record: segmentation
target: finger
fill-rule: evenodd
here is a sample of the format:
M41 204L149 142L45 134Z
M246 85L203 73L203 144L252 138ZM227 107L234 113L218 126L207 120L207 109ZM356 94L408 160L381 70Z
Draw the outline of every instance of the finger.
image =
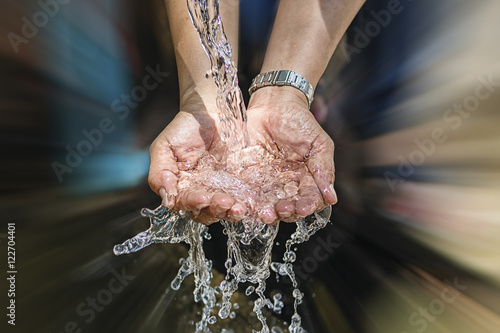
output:
M325 133L324 137L315 141L313 151L306 163L307 166L315 181L318 188L321 193L325 203L329 205L334 205L337 201L337 196L334 187L334 171L335 173L334 164L334 143Z
M236 222L240 221L247 213L247 209L245 205L239 202L236 202L228 211L226 217L227 215L227 219L231 221Z
M275 206L275 210L279 217L280 221L288 222L292 222L296 219L295 214L295 205L292 201L288 200L279 200Z
M234 205L235 201L232 197L224 193L213 194L210 205L208 209L208 213L214 217L218 218L219 220L225 217L228 210Z
M270 205L264 207L259 210L258 215L259 218L263 223L271 225L276 223L278 221L278 217L274 208L274 205Z
M192 216L193 220L208 225L219 221L225 218L229 211L235 204L235 200L227 194L223 193L218 193L212 195L209 206L201 209L200 214ZM244 216L245 212L243 211L234 211L242 216L238 218L238 222ZM238 209L238 207L235 208Z
M187 190L181 194L178 200L178 205L179 209L187 212L191 212L194 217L198 216L200 214L201 210L205 208L210 206L212 194L204 190Z
M299 191L298 195L299 199L295 204L295 208L297 216L304 217L310 215L318 209L323 207L324 203L323 198L316 184L314 178L306 174L301 180L299 187Z
M162 204L172 209L175 202L175 197L177 194L177 187L178 177L177 179L178 170L174 154L168 144L162 144L157 140L154 141L150 148L150 165L148 177L148 181L151 189L162 197Z
M195 216L192 213L191 218L196 222L198 222L208 226L220 220L219 218L213 216L209 211L209 207L202 209L199 214Z
M178 193L177 189L178 179L171 171L163 171L160 176L162 184L162 188L160 189L159 194L162 199L162 204L170 209L172 209L175 205L175 198Z

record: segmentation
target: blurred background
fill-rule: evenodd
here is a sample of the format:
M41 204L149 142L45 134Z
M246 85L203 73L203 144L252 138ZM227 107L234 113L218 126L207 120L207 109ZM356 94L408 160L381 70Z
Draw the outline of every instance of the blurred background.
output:
M500 331L500 23L500 2L492 0L418 0L371 0L366 3L347 32L318 87L312 111L336 143L336 183L339 199L327 228L297 249L296 271L305 299L299 310L307 332L374 333L452 332L477 333ZM16 223L16 326L7 325L8 283L1 282L2 332L173 332L194 332L193 322L199 319L200 306L193 302L191 278L177 292L169 288L187 248L183 245L157 244L135 254L115 258L111 248L150 226L139 213L142 207L156 208L161 202L147 185L148 146L177 113L178 97L176 69L164 6L160 0L71 0L0 0L0 187L0 258L2 270L7 271L8 223ZM277 1L241 0L240 85L245 93L252 78L259 72ZM247 332L259 327L251 311L251 300L240 293L234 297L240 306L235 320L219 321L212 331ZM222 278L226 247L220 225L211 226L212 240L205 243L207 256L214 261L216 280ZM283 292L285 308L282 314L267 314L270 325L284 326L292 312L290 281L274 282L269 279L268 293ZM274 257L278 260L293 226L282 224Z

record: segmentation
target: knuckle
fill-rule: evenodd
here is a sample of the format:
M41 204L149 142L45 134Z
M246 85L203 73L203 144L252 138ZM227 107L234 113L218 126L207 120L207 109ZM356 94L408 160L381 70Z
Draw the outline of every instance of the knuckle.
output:
M157 151L158 142L158 139L155 139L152 143L149 148L149 152L151 156L152 155Z
M160 188L158 178L155 173L150 171L148 175L148 183L151 189L156 192Z
M332 138L328 137L326 141L326 143L327 147L333 150L335 147L334 140L333 142Z

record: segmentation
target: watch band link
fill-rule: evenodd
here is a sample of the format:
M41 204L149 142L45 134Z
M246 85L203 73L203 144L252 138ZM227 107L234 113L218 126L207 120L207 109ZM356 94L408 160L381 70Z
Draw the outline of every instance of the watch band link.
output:
M303 77L299 74L293 71L289 70L279 70L259 74L253 79L248 91L250 95L256 90L263 87L270 86L292 86L302 91L305 95L308 101L309 109L311 106L311 104L314 98L314 90L311 84Z

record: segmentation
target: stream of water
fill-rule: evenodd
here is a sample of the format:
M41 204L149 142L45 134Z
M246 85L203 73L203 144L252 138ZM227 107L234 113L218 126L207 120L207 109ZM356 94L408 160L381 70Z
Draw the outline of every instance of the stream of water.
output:
M236 66L232 60L232 51L223 29L218 0L187 0L187 6L193 23L200 36L201 42L211 62L211 74L218 91L217 106L221 112L219 117L221 137L227 148L224 156L215 161L213 156L204 156L193 170L182 172L179 182L179 191L202 186L222 191L245 203L249 212L246 217L237 223L221 220L227 240L226 278L217 286L212 285L212 262L206 258L203 248L203 241L210 238L207 227L190 219L188 214L181 212L176 214L161 206L154 210L142 209L141 214L150 218L150 228L114 248L115 255L132 253L154 243L187 243L189 247L188 257L182 260L177 275L170 285L176 291L187 276L193 273L195 282L194 301L204 303L201 318L196 324L196 332L210 332L210 325L216 323L215 306L220 307L217 315L222 319L233 317L231 298L241 283L251 283L245 292L247 296L254 293L258 296L252 308L262 326L258 332L270 333L262 308L266 307L278 313L283 309L282 294L275 294L272 300L265 296L266 281L270 275L270 268L279 275L288 276L293 284L294 310L288 329L290 333L304 333L298 308L303 299L292 266L297 257L291 246L307 241L309 237L328 223L331 207L295 222L297 228L285 245L286 251L282 262L271 262L271 251L280 225L265 225L256 214L256 207L274 206L278 199L286 198L292 200L297 199L297 191L300 180L308 171L304 163L287 161L277 158L259 146L248 146L249 141L246 129L246 112L238 82ZM280 330L271 328L274 333Z

